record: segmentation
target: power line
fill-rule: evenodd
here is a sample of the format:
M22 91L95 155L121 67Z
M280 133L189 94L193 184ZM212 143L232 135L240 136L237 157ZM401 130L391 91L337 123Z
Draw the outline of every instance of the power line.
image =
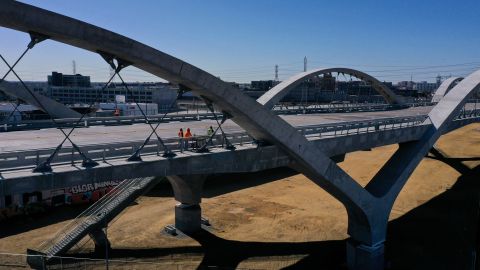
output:
M357 66L362 67L369 67L396 68L419 68L417 67L423 68L440 67L451 66L451 64L443 65L372 65L364 64L344 63L336 63L324 61L314 60L310 60L310 62L327 64L334 65L350 67L353 66L353 67ZM474 61L470 62L454 64L452 65L478 64L480 63L480 61Z

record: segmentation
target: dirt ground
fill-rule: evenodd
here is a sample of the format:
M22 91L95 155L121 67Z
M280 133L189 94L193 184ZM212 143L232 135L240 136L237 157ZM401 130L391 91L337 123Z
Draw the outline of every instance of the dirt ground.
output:
M203 215L209 219L212 226L192 238L169 236L163 232L164 225L173 224L175 203L169 183L161 184L124 211L108 228L108 235L112 243L112 265L118 260L115 268L134 269L167 269L194 269L200 266L216 266L225 269L311 269L336 269L345 267L345 243L347 227L346 211L340 203L305 177L289 169L284 168L259 173L212 176L208 179L202 204ZM386 245L386 259L390 269L471 269L474 251L478 249L478 230L480 178L480 124L473 124L443 136L436 145L445 156L442 160L426 157L412 175L396 202L391 214ZM45 216L15 219L0 225L0 252L25 253L26 248L34 248L51 236L83 209L63 206ZM366 184L398 147L393 145L348 154L340 166L362 185ZM74 250L76 256L91 256L91 240L81 249Z

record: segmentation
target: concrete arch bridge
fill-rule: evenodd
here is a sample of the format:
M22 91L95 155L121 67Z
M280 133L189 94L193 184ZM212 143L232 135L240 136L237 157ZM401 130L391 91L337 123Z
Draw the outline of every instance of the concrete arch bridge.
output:
M2 175L1 196L21 191L116 179L128 179L73 221L40 247L33 247L28 253L40 256L28 258L31 266L41 268L53 256L66 252L85 236L90 235L98 246L108 242L101 228L145 191L156 184L154 176L167 176L172 185L178 204L175 209L177 227L187 233L193 233L201 227L201 190L206 174L215 173L254 171L283 166L292 166L341 202L348 211L348 233L351 237L347 247L349 269L383 269L383 258L388 218L394 201L413 171L442 134L480 120L478 111L466 102L470 95L480 87L480 71L472 73L457 84L433 107L395 112L360 115L355 120L344 118L328 123L323 116L312 116L304 126L297 117L283 118L271 112L270 107L305 77L331 72L345 72L368 81L391 103L401 104L401 100L374 78L362 72L344 68L322 69L300 74L279 84L257 102L216 77L188 63L132 39L69 17L15 1L0 1L0 26L28 33L32 36L31 47L44 40L52 40L100 54L118 74L126 66L131 65L172 82L182 85L220 109L224 116L218 126L231 124L232 132L226 135L220 127L222 135L211 143L225 146L192 153L174 151L177 139L162 139L153 126L149 137L145 140L125 141L117 144L77 145L69 137L70 133L63 131L67 142L71 142L71 148L60 146L37 150L19 149L3 152L0 165ZM376 146L400 143L396 152L364 188L335 163L347 153ZM90 135L80 132L78 137ZM159 141L149 140L152 136Z

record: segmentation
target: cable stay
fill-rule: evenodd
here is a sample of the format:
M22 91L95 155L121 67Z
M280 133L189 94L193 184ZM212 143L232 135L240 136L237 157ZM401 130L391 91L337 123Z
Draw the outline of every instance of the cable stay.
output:
M131 65L132 63L114 56L110 54L104 52L98 51L101 56L110 66L114 71L114 73L111 79L116 76L121 80L122 86L126 89L128 94L132 97L133 102L135 103L143 117L145 121L145 123L149 125L152 131L141 146L126 160L129 161L142 161L141 152L146 145L151 140L151 136L155 135L158 141L162 146L164 150L163 157L172 158L176 156L167 146L157 132L157 129L164 118L173 105L174 105L180 94L176 96L178 97L171 103L169 110L167 110L154 128L146 114L136 99L131 90L124 80L122 76L120 75L120 71L127 67ZM117 64L114 64L116 60Z
M220 129L222 136L223 140L225 143L225 149L234 151L236 148L228 139L221 126L225 123L225 121L231 118L232 116L226 112L222 111L222 119L223 120L219 121L216 113L215 112L212 101L211 101L207 98L203 96L200 97L204 100L204 101L207 107L211 112L212 113L217 124L217 128L214 131L209 137L205 144L203 146L196 150L197 153L205 153L210 151L207 147L207 146L212 143L213 138ZM222 148L223 146L223 141L222 143Z
M10 65L1 54L0 57L4 63L8 66L9 70L2 80L8 75L8 73L12 72L22 85L32 97L41 109L49 115L51 120L58 129L62 132L65 137L61 144L59 144L53 153L43 162L34 168L33 172L42 172L40 173L52 172L50 164L53 159L58 152L61 148L64 142L67 140L71 143L72 147L80 154L83 160L82 165L84 167L90 168L98 165L98 163L87 157L73 141L69 137L56 121L51 115L48 110L40 101L34 94L32 91L25 83L16 72L14 68L27 52L33 48L38 43L48 39L47 36L35 33L30 33L31 40L26 49L13 65ZM71 129L73 130L75 127Z

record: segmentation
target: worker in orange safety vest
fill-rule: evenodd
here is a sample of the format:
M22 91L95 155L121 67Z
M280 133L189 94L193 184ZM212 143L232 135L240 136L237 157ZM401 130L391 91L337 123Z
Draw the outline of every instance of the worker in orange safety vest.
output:
M192 134L189 128L187 128L187 130L184 136L185 140L185 150L188 150L189 142L189 141L192 136Z

